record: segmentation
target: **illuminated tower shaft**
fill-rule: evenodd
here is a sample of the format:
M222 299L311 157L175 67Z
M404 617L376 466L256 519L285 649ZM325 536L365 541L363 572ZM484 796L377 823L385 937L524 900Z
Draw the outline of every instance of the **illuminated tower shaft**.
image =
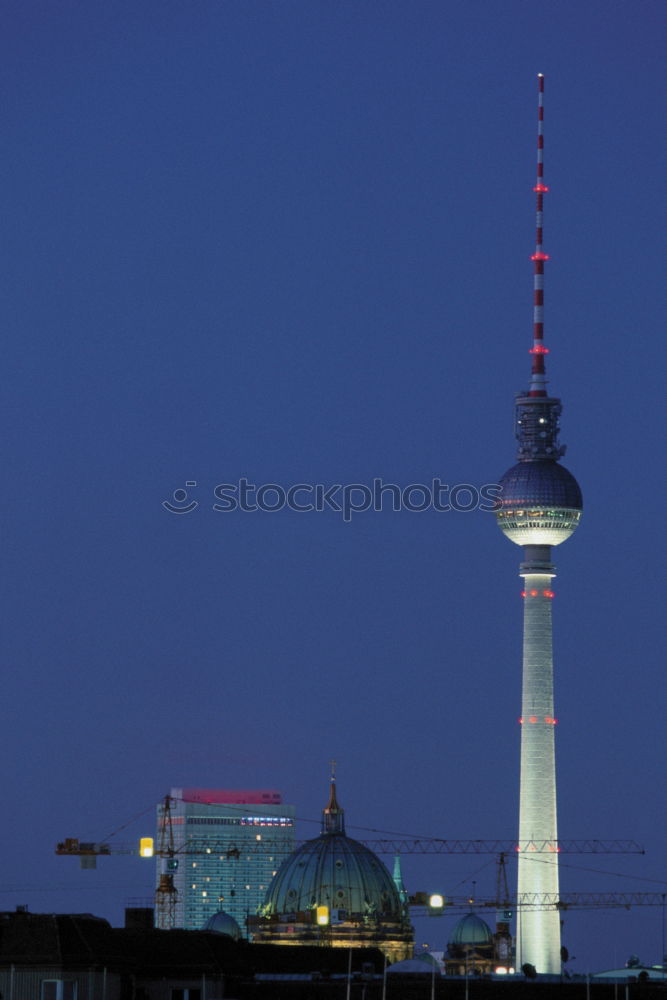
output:
M528 902L534 893L557 900L559 891L557 856L557 825L553 685L552 630L552 581L554 569L550 562L550 546L525 546L521 575L524 579L523 665L518 878L518 897ZM560 914L555 908L519 909L517 943L517 963L519 967L527 961L541 972L560 972ZM540 851L534 850L533 841Z
M517 965L532 964L539 973L560 974L560 913L555 904L559 893L554 730L551 582L555 572L551 562L551 547L568 539L579 523L582 509L581 491L574 477L558 462L565 450L558 442L561 401L548 395L546 387L544 332L544 265L549 256L543 252L543 195L548 191L543 178L543 107L544 77L539 75L537 178L535 187L537 206L535 251L531 258L534 263L534 313L531 379L528 390L516 398L515 436L518 442L518 462L501 479L502 493L496 514L499 526L509 539L525 549L520 572L524 580L524 619L518 882ZM543 900L546 894L555 901L550 905Z
M522 714L518 877L518 898L528 900L532 894L558 896L557 816L554 718L551 583L554 574L548 545L525 545L521 573L524 583ZM536 204L536 244L533 256L534 278L533 340L531 382L528 396L536 402L523 405L526 419L518 418L517 430L530 437L530 417L540 413L536 420L540 444L549 439L556 456L559 452L556 436L551 437L549 430L557 432L560 406L545 414L537 401L547 401L545 372L544 319L544 265L548 258L543 249L543 198L548 189L544 182L544 76L538 76L538 102ZM527 962L543 973L561 972L559 910L527 907L519 909L517 941L517 962L519 967ZM536 854L531 848L530 841L545 842L548 856ZM534 454L539 454L540 445L528 444ZM540 541L548 541L542 530Z

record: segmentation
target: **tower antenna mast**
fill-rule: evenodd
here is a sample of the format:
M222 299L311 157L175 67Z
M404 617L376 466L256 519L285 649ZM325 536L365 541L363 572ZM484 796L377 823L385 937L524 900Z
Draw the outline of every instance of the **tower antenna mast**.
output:
M534 190L536 194L536 240L535 251L531 258L534 263L534 304L533 345L530 352L533 356L529 395L533 397L546 397L545 355L549 353L544 344L544 264L550 258L543 250L543 196L549 190L544 181L544 74L538 74L538 117L537 140L537 175Z

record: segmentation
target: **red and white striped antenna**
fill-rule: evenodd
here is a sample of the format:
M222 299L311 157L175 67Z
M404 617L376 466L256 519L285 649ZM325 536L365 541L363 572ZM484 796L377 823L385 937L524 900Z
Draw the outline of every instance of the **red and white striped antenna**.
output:
M535 251L531 258L534 263L534 329L533 336L531 380L529 393L531 397L546 397L545 355L549 353L543 342L544 324L544 264L550 257L543 251L543 196L549 190L544 181L544 165L543 161L544 145L543 127L544 119L544 74L538 74L538 119L537 142L537 176L534 190L536 194L536 242Z

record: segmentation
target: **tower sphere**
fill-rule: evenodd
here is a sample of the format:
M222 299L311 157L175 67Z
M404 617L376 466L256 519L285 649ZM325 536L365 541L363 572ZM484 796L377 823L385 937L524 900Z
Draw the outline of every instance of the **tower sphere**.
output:
M506 536L518 545L558 545L572 535L580 520L583 507L581 490L574 476L565 468L554 461L520 461L506 472L499 481L502 491L496 511L497 523Z

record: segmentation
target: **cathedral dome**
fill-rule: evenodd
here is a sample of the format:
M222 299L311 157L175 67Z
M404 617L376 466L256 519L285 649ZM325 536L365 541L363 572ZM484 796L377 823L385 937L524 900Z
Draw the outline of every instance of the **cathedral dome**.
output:
M241 936L241 930L236 920L229 914L221 910L211 916L207 921L202 929L211 932L226 936L238 941Z
M324 812L323 832L320 836L306 842L286 860L269 887L262 910L263 915L296 913L323 906L364 917L373 916L380 918L400 919L404 909L394 880L383 862L366 846L346 836L344 829L343 811L337 804L335 786L332 781L330 800Z
M323 812L322 832L320 836L306 842L287 858L273 879L257 916L248 920L253 940L264 943L297 945L321 942L334 947L379 947L392 963L412 956L413 934L399 866L397 875L393 877L380 859L369 848L345 835L344 812L337 802L335 781L332 777L329 801Z
M569 537L578 525L583 507L581 490L574 476L565 468L553 460L539 461L522 461L510 468L499 480L502 492L497 502L496 518L504 534L512 541L522 545L557 545Z

